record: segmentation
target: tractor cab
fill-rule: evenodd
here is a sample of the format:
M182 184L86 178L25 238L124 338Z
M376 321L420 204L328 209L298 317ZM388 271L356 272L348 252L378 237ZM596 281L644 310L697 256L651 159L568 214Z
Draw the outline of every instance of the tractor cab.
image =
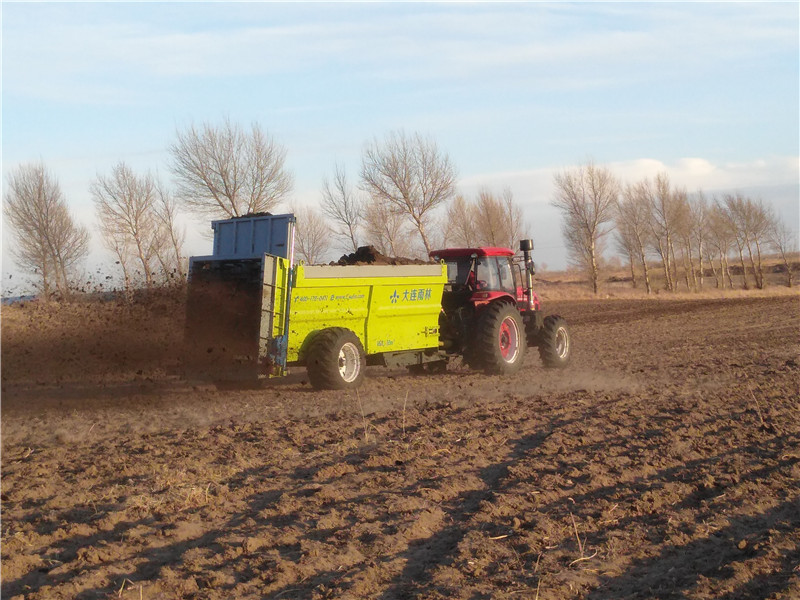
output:
M499 299L503 299L516 305L520 312L539 309L539 300L534 291L526 287L520 262L514 262L514 252L508 248L488 247L478 248L461 248L437 250L430 254L433 259L442 261L447 265L448 282L445 288L443 307L447 310L468 303L478 308Z

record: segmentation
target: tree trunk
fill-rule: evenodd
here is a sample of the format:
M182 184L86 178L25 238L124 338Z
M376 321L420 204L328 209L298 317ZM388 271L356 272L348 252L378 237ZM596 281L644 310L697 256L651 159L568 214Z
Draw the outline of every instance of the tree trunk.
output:
M671 278L671 268L670 264L669 251L664 249L664 245L659 239L658 243L659 249L659 253L662 259L662 264L665 277L665 289L668 291L673 291L673 288Z
M693 291L698 292L698 283L693 254L691 242L690 238L687 242L686 251L687 249L689 271L691 284Z
M674 291L678 291L678 284L677 261L675 255L674 247L674 243L672 239L668 237L668 245L667 249L670 255L671 271L671 279Z
M426 256L428 256L431 250L428 239L427 235L426 235L424 223L422 222L421 218L414 215L412 215L413 220L415 224L422 239L425 250Z
M172 245L175 256L177 273L181 282L185 278L182 265L181 249L179 241L174 232L173 228L171 228L171 235Z
M633 252L634 251L630 251L628 256L629 260L629 264L631 275L632 286L635 290L637 286L636 272L635 267L635 256Z
M643 269L643 276L645 284L646 291L647 295L651 293L651 286L648 267L647 263L645 250L644 245L641 240L637 236L637 240L639 252L639 256Z
M56 285L62 296L65 300L69 300L72 294L70 289L65 265L61 256L57 254L54 267L56 274Z
M45 300L49 300L52 294L49 267L47 258L44 258L41 265L42 283L42 293Z
M746 240L746 246L748 253L749 261L752 269L755 285L757 289L762 289L762 282L760 281L758 272L755 261L753 255L751 244L748 237Z
M756 247L757 259L757 269L759 285L759 289L763 289L765 286L763 270L762 265L762 260L759 241L756 238L754 241Z
M742 279L743 289L749 290L749 285L747 280L746 271L746 267L743 254L743 247L740 245L738 245L738 251L740 259L741 269L742 267Z
M151 287L152 283L152 274L150 270L149 262L145 256L141 243L137 235L136 241L138 258L142 264L143 272L145 276L145 280L147 287Z
M593 292L594 294L598 294L598 269L596 257L596 250L594 241L593 239L591 245L590 243L591 272L590 274Z
M725 276L727 276L728 282L728 287L733 290L733 283L728 261L726 255L720 252L721 265L720 267L722 271L723 275L723 290L725 287Z
M699 271L699 286L701 290L704 286L704 270L703 251L703 247L702 243L699 243L698 246Z
M684 278L687 289L687 291L692 289L691 282L691 277L689 265L687 262L687 255L686 246L682 250L682 259L684 271Z
M718 289L720 288L720 278L718 274L717 270L714 265L713 258L709 258L709 265L712 271L713 276L715 281L715 288ZM721 271L721 265L720 267L720 273ZM724 281L723 284L724 286Z

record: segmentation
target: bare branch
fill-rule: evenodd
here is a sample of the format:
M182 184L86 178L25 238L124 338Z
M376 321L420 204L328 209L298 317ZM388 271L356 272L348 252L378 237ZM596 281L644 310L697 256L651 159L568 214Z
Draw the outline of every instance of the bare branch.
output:
M362 186L373 199L391 204L394 210L406 215L417 230L427 253L432 250L427 229L431 222L431 212L451 198L454 192L456 174L448 156L440 151L434 141L417 134L409 136L402 132L391 132L382 143L376 140L363 151L361 172Z
M410 232L406 224L406 215L398 210L392 205L384 202L379 199L373 199L367 205L365 211L365 222L364 226L367 243L373 245L383 254L391 256L407 256L411 253Z
M308 264L316 264L320 262L331 248L331 231L320 211L308 206L298 207L290 205L290 210L296 215L297 219L295 234L295 246L298 256Z
M124 162L120 162L112 170L112 174L108 178L99 174L89 188L94 198L101 231L107 246L119 256L126 257L120 259L127 277L130 273L127 261L128 257L134 258L141 267L146 285L153 285L154 262L162 251L166 240L157 209L157 184L151 175L137 176Z
M293 187L292 176L284 169L286 150L263 131L257 123L252 124L249 133L226 118L219 127L205 122L199 131L194 124L185 130L176 132L176 140L169 148L172 158L171 169L177 180L179 196L188 207L208 215L223 217L232 217L271 210L287 196Z
M324 179L322 190L323 201L320 207L322 211L336 226L334 233L342 242L343 250L356 252L359 245L359 231L364 220L364 212L365 202L356 190L352 188L348 182L344 167L337 164L335 166L333 180Z

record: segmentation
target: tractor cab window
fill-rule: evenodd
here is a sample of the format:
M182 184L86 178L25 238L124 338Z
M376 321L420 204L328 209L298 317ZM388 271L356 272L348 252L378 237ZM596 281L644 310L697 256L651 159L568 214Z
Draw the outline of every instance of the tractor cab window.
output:
M513 272L513 266L510 258L504 257L498 257L498 266L500 277L500 288L505 291L516 293L516 285Z
M474 258L465 257L446 261L448 281L454 291L469 289L473 291L506 291L510 293L516 293L516 286L509 259L505 257L490 256Z
M509 258L493 256L495 257L483 257L478 259L477 272L478 270L479 289L487 291L503 291L515 294L516 288Z
M462 258L458 259L451 259L446 261L448 283L458 287L465 286L469 283L471 271L472 261L470 258Z
M500 289L500 281L497 266L497 257L480 257L477 262L477 269L478 289L485 291L495 291Z

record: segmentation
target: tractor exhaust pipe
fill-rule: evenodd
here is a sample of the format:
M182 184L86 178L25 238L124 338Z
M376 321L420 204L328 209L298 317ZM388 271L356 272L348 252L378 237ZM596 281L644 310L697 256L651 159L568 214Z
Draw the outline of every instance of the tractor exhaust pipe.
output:
M525 292L528 300L528 304L531 309L533 309L533 276L535 273L535 269L533 261L530 254L534 247L532 239L522 239L519 244L519 250L523 253L525 266L526 280L526 288Z

